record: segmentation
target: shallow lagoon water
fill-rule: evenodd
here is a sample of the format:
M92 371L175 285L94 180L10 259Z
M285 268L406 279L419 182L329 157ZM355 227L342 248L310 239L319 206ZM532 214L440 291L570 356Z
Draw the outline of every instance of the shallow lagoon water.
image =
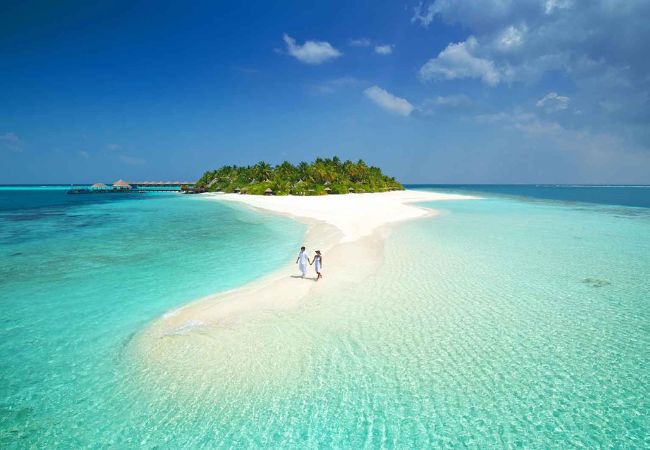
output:
M324 289L294 310L266 314L239 326L191 333L220 347L208 365L199 347L168 367L153 366L133 351L130 337L154 318L181 301L191 286L211 292L227 286L204 286L201 274L186 283L184 271L169 270L179 288L178 295L147 307L128 295L113 295L126 300L108 313L103 299L76 301L63 313L46 293L35 295L17 280L12 292L26 292L38 302L15 302L16 314L3 321L2 338L2 443L11 446L138 446L153 448L208 448L257 447L292 448L336 447L341 448L512 447L538 448L605 447L648 448L649 442L650 377L647 370L650 354L650 209L532 202L489 197L485 200L426 204L442 211L441 215L394 226L385 246L385 260L377 272L344 293ZM79 274L50 260L41 288L29 283L36 293L66 283L71 297L88 299L90 293L149 291L151 303L166 292L156 290L158 275L166 267L164 258L148 275L135 265L120 274L121 283L108 291L93 283L76 295L77 285L85 285ZM302 228L283 220L273 229L270 216L230 210L256 225L234 236L275 237L273 248L286 242L286 252L278 251L276 266L292 256L293 238ZM221 254L203 249L211 234L201 240L183 239L166 252ZM117 241L103 270L113 273L117 256L137 245L139 238L127 239ZM195 198L174 207L204 209L225 207ZM35 238L32 245L46 248L45 233ZM3 284L3 310L8 298ZM261 225L272 227L256 235Z
M153 319L174 307L214 292L234 288L273 270L294 253L304 230L301 225L284 218L261 216L252 212L193 197L172 194L67 196L63 190L0 192L0 281L0 302L2 311L0 333L0 441L3 446L75 447L106 442L96 431L106 426L112 436L121 433L117 420L127 411L138 407L114 390L128 382L130 361L123 359L123 353L133 335Z

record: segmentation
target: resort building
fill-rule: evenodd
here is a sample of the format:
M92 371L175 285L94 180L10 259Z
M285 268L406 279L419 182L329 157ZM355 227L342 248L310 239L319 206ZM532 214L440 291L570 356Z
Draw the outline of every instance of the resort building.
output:
M113 189L120 190L128 190L132 189L132 185L121 179L113 183Z

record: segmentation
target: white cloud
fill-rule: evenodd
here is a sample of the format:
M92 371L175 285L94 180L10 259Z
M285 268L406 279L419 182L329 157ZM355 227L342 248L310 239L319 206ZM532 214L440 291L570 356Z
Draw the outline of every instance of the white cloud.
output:
M525 35L527 28L524 24L520 28L512 25L503 30L498 36L496 41L496 45L499 50L506 51L512 50L521 47L525 40Z
M0 147L1 147L14 152L21 152L23 148L23 142L19 139L17 135L12 132L6 132L1 134L0 135Z
M348 41L350 46L361 47L367 47L371 45L371 40L367 38L360 38L356 39L352 39Z
M105 148L112 151L119 150L123 147L122 146L118 144L113 143L111 144L107 144Z
M414 9L414 14L410 22L419 22L423 26L428 27L433 20L436 12L436 6L435 2L430 4L426 9L421 1Z
M536 103L536 107L543 108L547 113L551 113L561 111L567 109L570 100L569 97L559 95L555 92L550 92Z
M327 61L342 56L341 52L335 48L330 43L323 41L307 41L302 45L296 44L296 41L288 35L284 33L283 39L287 47L287 53L306 64L320 64Z
M384 55L388 55L392 53L393 51L393 45L376 45L374 49L376 54Z
M398 97L377 86L373 86L364 90L364 94L372 101L384 110L403 116L409 116L415 108L410 102L403 98Z
M78 151L78 155L83 158L86 159L87 159L91 156L90 155L87 151L83 150L79 150L81 151Z
M475 56L471 53L476 50L479 45L475 37L471 36L464 42L450 44L435 58L431 59L421 67L419 74L422 80L439 79L445 79L450 80L454 79L479 78L485 83L491 86L497 85L501 80L502 76L491 60Z
M556 10L566 9L572 6L572 2L569 0L546 0L544 6L545 14L552 14Z

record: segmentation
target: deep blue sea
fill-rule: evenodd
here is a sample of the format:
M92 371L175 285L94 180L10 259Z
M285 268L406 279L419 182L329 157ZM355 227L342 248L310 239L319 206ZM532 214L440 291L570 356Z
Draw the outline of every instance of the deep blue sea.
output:
M383 261L377 272L342 292L314 293L297 309L265 314L240 326L232 324L183 336L191 344L172 366L154 367L133 349L134 337L160 316L199 297L240 286L291 262L305 230L298 222L199 197L176 194L65 195L65 187L0 188L0 447L7 448L584 448L650 448L650 188L614 186L413 186L425 190L478 194L482 199L424 203L441 214L395 225L385 244Z
M466 185L460 184L456 185L446 184L442 185L430 184L421 184L419 185L407 185L407 188L424 188L444 192L452 192L470 194L512 197L523 199L555 200L565 202L578 202L650 208L650 185L636 185L632 186L626 185L562 185Z

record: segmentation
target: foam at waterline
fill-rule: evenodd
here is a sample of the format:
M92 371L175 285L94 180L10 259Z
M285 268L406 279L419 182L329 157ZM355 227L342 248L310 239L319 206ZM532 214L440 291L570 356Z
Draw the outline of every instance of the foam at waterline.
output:
M200 327L203 327L207 324L203 321L199 320L188 320L178 327L162 334L163 337L172 336L179 336L187 334L192 331Z

